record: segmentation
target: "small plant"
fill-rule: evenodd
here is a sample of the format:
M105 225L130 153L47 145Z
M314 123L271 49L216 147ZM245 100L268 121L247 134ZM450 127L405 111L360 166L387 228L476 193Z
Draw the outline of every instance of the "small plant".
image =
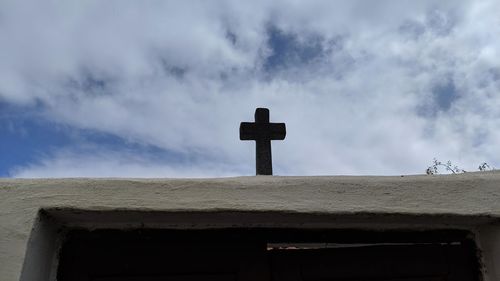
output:
M433 164L426 169L426 174L428 175L432 175L439 174L439 167L444 167L446 171L448 171L454 174L462 173L466 173L466 171L451 163L451 161L447 161L446 163L439 161L435 158L433 160ZM485 162L480 165L479 164L478 170L481 171L491 171L495 169L490 166L490 165Z
M490 171L495 170L491 167L485 162L478 166L479 171Z
M439 161L435 158L433 160L433 165L429 166L426 170L426 174L430 175L439 174L439 167L443 167L448 171L454 174L461 173L465 173L466 171L462 169L455 165L452 165L451 161L447 161L446 163Z

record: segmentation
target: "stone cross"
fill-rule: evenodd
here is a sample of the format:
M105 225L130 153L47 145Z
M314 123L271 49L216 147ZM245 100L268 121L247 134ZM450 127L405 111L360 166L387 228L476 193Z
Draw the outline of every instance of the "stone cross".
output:
M257 108L255 112L255 123L247 122L241 122L240 127L240 140L256 140L256 175L272 175L271 140L283 140L286 135L285 123L269 123L269 109L265 108Z

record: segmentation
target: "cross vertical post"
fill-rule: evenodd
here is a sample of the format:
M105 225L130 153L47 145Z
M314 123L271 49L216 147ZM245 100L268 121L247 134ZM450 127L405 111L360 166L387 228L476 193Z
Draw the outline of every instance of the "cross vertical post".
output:
M283 140L286 135L286 128L284 123L269 123L269 109L265 108L257 108L255 112L255 123L247 122L241 122L240 127L240 140L256 140L256 175L273 175L272 165L271 140Z

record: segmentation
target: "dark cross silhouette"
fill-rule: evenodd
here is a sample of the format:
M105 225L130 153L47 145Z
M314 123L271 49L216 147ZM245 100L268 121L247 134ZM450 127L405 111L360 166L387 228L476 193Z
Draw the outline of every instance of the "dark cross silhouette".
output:
M269 123L269 109L265 108L257 108L255 112L255 123L247 122L241 122L240 127L240 140L256 140L256 175L272 175L272 165L271 144L271 140L284 140L286 133L285 123Z

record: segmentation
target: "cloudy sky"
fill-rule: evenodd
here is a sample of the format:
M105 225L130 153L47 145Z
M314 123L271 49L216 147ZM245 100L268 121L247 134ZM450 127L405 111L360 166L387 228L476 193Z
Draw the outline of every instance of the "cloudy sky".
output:
M0 177L211 177L255 174L254 143L239 141L238 129L240 121L252 121L255 107L268 107L271 112L271 122L286 122L287 134L285 141L272 141L274 172L280 175L326 175L349 174L391 175L424 173L434 158L448 160L467 170L475 170L484 161L497 168L500 164L500 1L230 1L19 1L1 0L0 5Z

